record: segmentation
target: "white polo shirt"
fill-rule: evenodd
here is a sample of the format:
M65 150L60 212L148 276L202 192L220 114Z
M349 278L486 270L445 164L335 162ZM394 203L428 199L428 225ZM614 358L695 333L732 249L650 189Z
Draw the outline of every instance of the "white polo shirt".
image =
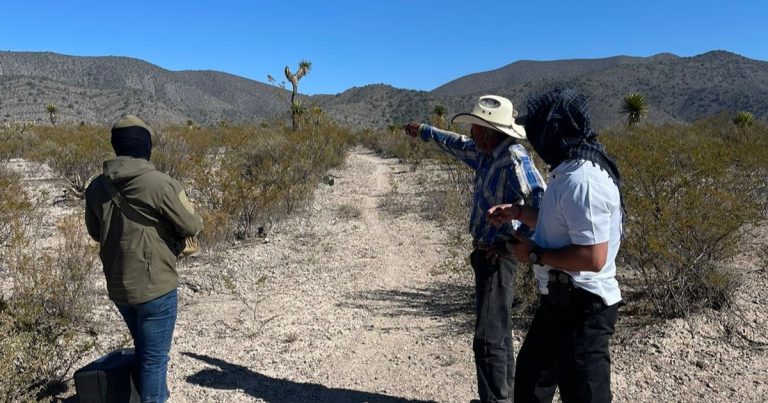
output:
M608 306L613 305L621 300L621 294L615 276L616 269L615 260L619 249L622 229L622 216L619 191L607 172L591 162L582 160L563 162L550 173L550 180L541 202L533 241L543 249L556 249L572 245L594 245L608 241L608 256L605 264L599 272L582 271L566 273L571 274L575 286L600 296ZM541 294L547 294L548 271L553 267L535 265L534 270Z

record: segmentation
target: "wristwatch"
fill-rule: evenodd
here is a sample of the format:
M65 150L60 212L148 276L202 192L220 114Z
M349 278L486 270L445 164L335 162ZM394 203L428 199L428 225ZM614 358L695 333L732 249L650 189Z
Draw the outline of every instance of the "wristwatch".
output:
M542 249L537 246L536 246L529 252L528 257L530 263L540 265L540 261L542 256Z

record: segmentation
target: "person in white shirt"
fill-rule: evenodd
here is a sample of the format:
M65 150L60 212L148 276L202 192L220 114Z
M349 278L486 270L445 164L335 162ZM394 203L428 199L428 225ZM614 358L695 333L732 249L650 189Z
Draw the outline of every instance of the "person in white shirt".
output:
M525 129L533 149L551 168L549 182L538 209L520 205L501 205L492 207L488 212L489 218L496 226L517 218L534 229L533 240L517 234L517 241L508 243L508 248L521 262L533 262L541 300L518 356L515 374L514 401L518 403L551 401L557 385L563 402L611 402L609 341L614 331L621 294L615 277L616 269L615 260L622 236L623 206L620 190L620 176L617 166L597 140L597 134L591 127L586 97L571 89L557 89L528 99L527 114L516 119Z

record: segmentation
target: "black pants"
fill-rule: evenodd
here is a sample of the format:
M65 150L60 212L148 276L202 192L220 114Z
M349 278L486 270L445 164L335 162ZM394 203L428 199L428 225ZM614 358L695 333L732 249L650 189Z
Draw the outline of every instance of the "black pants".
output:
M611 402L609 339L613 335L618 312L618 303L607 307L600 297L578 288L572 288L568 302L548 296L542 296L541 301L519 353L515 377L514 398L516 403L537 402L551 402L556 388L559 384L562 403Z
M476 250L469 256L475 275L476 297L476 321L473 345L477 374L478 392L482 402L498 402L502 403L511 401L515 366L511 334L511 320L510 315L513 298L513 283L517 262L505 259L494 265L485 257L486 251Z

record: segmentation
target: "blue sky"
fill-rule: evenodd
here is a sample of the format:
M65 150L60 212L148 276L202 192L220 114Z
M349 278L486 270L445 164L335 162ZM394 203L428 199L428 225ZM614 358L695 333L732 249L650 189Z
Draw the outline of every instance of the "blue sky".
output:
M648 56L665 51L688 57L715 49L727 50L753 59L768 60L768 0L677 0L487 1L432 0L334 1L233 1L162 0L122 1L28 1L5 0L0 13L0 50L25 51L47 51L80 56L126 56L141 59L170 70L218 70L265 82L268 74L281 78L286 63L294 70L301 59L313 61L313 69L300 83L300 93L337 93L354 86L384 83L400 88L430 90L462 75L495 69L518 60L546 60L604 57L618 55Z

